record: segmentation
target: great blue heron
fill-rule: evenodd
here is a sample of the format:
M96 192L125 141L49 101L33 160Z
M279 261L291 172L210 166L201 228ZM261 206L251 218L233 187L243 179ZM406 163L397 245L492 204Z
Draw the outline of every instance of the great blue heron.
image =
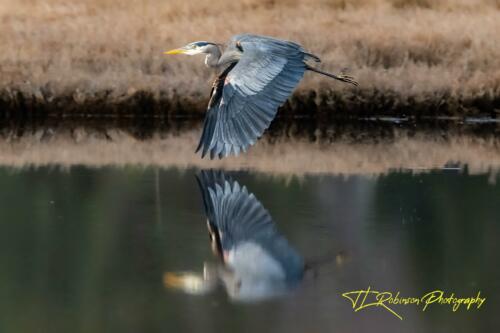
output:
M222 158L231 154L238 155L240 151L244 151L258 139L269 126L276 114L278 107L284 103L297 85L307 70L322 74L340 81L356 85L358 84L353 78L343 73L337 75L324 72L307 64L307 60L320 61L318 57L305 51L300 45L293 42L259 35L241 34L233 37L223 51L217 43L202 41L190 43L183 47L165 52L165 54L185 54L189 55L206 54L205 63L208 67L220 68L221 72L213 83L202 134L196 152L202 150L202 158L209 152L211 158L217 157Z
M165 273L165 284L170 287L175 287L194 294L203 294L212 290L221 282L232 299L242 301L256 301L282 295L295 286L300 282L307 267L302 258L289 244L287 240L278 232L270 215L253 194L249 193L246 187L242 187L235 181L219 172L207 171L199 174L198 179L207 218L207 225L210 237L212 249L220 259L221 265L205 264L203 277L192 273L177 274L173 273Z

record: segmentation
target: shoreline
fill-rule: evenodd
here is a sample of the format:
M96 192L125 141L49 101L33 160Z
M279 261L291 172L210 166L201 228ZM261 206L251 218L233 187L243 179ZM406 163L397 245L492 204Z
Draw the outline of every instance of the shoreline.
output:
M468 97L454 97L444 93L435 93L419 96L402 96L393 91L385 92L359 89L358 91L338 91L326 90L319 93L313 90L298 92L292 95L278 111L278 116L306 116L319 117L327 120L331 118L349 118L379 116L420 118L421 117L484 117L497 118L500 114L500 96L491 96L487 94ZM45 96L41 93L30 94L19 91L3 90L0 94L0 119L78 116L112 117L129 116L199 117L203 117L209 100L206 96L159 95L146 91L141 91L125 96L113 96L109 90L94 94L90 97L82 97L80 92L57 96Z
M280 176L305 176L315 174L361 175L374 176L382 175L394 170L416 173L427 172L438 169L489 175L490 182L495 182L500 172L500 124L496 122L487 124L429 120L424 121L426 126L415 126L414 122L363 121L337 122L331 125L312 119L296 119L292 122L281 120L274 123L261 140L245 154L220 160L203 159L194 152L201 130L201 121L177 121L166 118L144 118L141 123L134 118L117 118L111 123L103 122L101 118L66 120L48 119L42 122L0 123L0 166L15 168L55 167L70 168L78 166L97 167L119 167L200 168L213 168L229 170L250 170Z

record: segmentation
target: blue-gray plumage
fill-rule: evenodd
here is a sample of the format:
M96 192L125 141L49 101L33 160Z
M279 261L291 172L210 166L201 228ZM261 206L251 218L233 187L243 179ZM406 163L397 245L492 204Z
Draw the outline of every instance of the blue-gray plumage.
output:
M238 155L241 151L245 151L262 135L276 115L278 109L291 94L307 70L313 71L341 81L357 85L353 78L342 73L338 75L327 73L307 65L307 60L321 61L318 57L305 51L299 44L270 37L247 34L234 36L222 53L218 44L207 42L197 42L191 43L182 48L169 51L167 54L176 54L181 53L191 55L202 53L207 53L205 64L210 67L225 68L214 82L201 138L197 150L202 152L202 157L209 153L211 159L215 157L222 158L231 154Z
M302 278L305 266L302 257L290 246L288 242L278 231L270 215L253 194L249 193L245 186L241 187L238 183L219 172L207 171L199 173L198 179L208 220L208 226L215 249L223 261L231 270L237 286L233 291L233 296L242 299L251 299L262 298L281 293L298 283Z

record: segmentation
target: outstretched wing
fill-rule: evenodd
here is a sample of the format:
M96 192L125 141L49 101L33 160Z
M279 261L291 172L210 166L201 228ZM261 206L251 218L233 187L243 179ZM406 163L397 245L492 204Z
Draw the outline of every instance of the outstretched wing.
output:
M223 172L211 171L202 171L197 177L202 194L206 213L212 230L217 233L218 250L230 253L237 248L241 249L246 244L255 244L278 261L286 273L287 279L293 279L301 276L304 265L303 259L278 231L268 212L252 193L249 193L245 186L241 187L237 182L226 176ZM254 268L258 268L259 263L251 260L251 253L247 253L234 259L240 263L232 262L233 265L248 264ZM238 260L251 261L245 264ZM260 256L263 252L258 252Z
M275 236L277 232L275 225L270 215L253 194L249 193L245 186L241 187L237 182L226 176L222 172L210 171L202 171L197 177L203 199L206 214L212 229L218 233L222 248L227 251L239 243L244 241L263 237L267 238Z
M227 156L232 153L238 155L240 151L244 151L258 139L269 126L276 114L278 107L284 103L301 79L306 69L305 58L312 58L319 60L312 55L305 52L300 45L290 42L262 36L248 35L239 35L234 37L228 47L236 48L242 52L241 58L233 68L219 77L219 83L217 88L222 89L217 100L212 99L208 109L202 134L197 151L202 150L202 158L209 152L212 159L216 156L220 158Z

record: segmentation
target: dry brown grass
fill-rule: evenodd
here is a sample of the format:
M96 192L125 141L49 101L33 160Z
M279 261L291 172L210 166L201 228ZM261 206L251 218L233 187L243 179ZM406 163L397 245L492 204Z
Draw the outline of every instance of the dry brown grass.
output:
M301 176L309 174L376 175L383 174L393 170L410 170L414 172L424 172L452 164L460 166L466 166L471 173L490 174L493 182L500 169L500 141L497 136L481 137L465 133L444 137L435 133L421 132L417 134L398 129L390 139L362 140L353 140L349 135L337 138L332 142L312 142L304 138L288 138L284 137L271 141L266 139L262 140L246 154L221 160L203 160L193 152L199 136L199 130L195 129L173 133L157 133L147 140L141 140L125 131L117 129L110 129L103 132L81 127L54 130L40 129L19 137L17 131L3 131L0 143L0 165L19 168L26 167L55 166L66 168L77 165L85 165L91 167L114 166L128 166L132 165L145 167L180 168L194 167L201 168L221 168L231 170L246 169L278 175L290 176L295 175Z
M162 56L162 51L196 40L226 41L233 34L247 32L277 36L297 41L323 59L323 68L332 72L348 66L362 85L355 95L370 91L397 97L402 100L412 99L416 103L443 96L461 101L478 99L495 100L492 107L497 107L500 91L500 46L498 42L500 27L500 2L496 0L446 0L440 1L418 0L309 0L248 0L238 1L224 0L196 1L174 0L130 0L126 1L98 0L77 1L55 0L3 0L0 4L0 92L3 99L16 98L14 93L18 91L41 102L49 102L59 96L68 96L80 103L103 97L110 102L120 101L140 91L151 92L156 99L171 97L175 93L204 100L209 90L209 80L212 74L202 63L202 58L170 57ZM299 92L337 90L346 94L353 89L311 74L299 86Z

